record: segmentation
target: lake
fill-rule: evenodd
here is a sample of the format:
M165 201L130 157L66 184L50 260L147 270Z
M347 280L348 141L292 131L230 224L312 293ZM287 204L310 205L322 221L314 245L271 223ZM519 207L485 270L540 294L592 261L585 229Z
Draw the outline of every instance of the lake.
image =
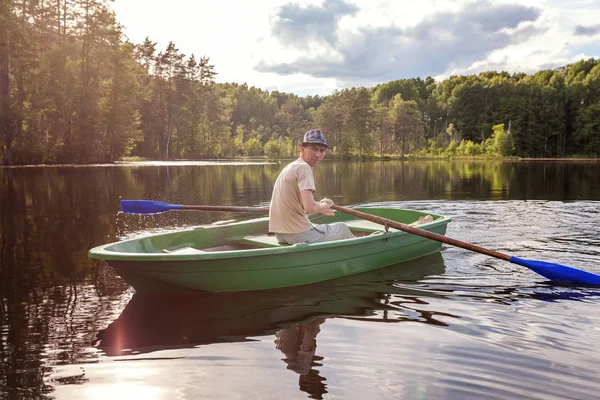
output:
M268 206L274 181L286 162L230 162L208 161L106 165L0 168L0 240L1 292L0 398L117 399L237 399L244 398L289 399L597 399L600 392L600 288L556 285L522 267L445 244L439 254L346 278L295 288L255 292L211 295L188 293L155 295L136 293L118 276L87 256L88 249L101 244L181 227L252 218L241 214L200 212L171 212L149 216L130 215L119 212L120 199L153 199L178 204ZM315 169L317 198L328 196L341 205L377 205L424 210L452 217L447 236L511 255L558 263L600 274L600 161L419 161L355 162L325 161Z

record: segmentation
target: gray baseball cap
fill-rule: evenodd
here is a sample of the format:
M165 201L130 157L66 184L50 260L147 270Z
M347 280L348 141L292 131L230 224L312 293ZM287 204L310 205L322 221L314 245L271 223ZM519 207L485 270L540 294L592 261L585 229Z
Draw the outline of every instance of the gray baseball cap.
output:
M310 130L305 133L302 143L308 143L321 144L327 147L329 147L321 130L317 129L313 129L315 130Z

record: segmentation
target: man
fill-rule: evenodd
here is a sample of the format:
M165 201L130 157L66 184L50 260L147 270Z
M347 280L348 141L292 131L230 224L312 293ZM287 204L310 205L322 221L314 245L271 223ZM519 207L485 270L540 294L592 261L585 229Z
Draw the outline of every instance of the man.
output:
M307 131L300 146L300 157L282 170L275 183L270 205L269 222L269 231L274 232L279 242L288 244L305 243L316 243L355 237L344 223L313 225L308 218L308 214L322 214L328 216L334 215L331 209L334 203L331 199L324 198L317 203L314 199L315 185L312 169L321 162L328 147L323 134L319 129Z

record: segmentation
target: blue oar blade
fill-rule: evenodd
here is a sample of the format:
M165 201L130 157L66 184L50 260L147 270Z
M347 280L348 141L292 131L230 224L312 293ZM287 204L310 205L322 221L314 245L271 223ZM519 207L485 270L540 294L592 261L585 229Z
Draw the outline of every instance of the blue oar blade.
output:
M510 262L526 267L550 280L569 283L592 285L600 285L600 275L595 274L570 267L558 264L534 260L528 260L515 257L510 257Z
M165 212L171 210L182 209L183 205L175 205L164 202L155 201L147 200L121 200L121 210L126 213L135 214L151 214Z

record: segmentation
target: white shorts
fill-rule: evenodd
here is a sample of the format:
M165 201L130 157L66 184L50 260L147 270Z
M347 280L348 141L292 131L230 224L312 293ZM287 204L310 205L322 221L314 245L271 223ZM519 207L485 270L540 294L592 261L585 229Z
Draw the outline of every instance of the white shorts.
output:
M277 239L280 243L290 244L305 243L316 243L332 241L336 240L354 238L354 236L347 225L342 222L337 222L339 223L313 225L313 228L307 231L298 233L291 234L277 233L275 234Z

